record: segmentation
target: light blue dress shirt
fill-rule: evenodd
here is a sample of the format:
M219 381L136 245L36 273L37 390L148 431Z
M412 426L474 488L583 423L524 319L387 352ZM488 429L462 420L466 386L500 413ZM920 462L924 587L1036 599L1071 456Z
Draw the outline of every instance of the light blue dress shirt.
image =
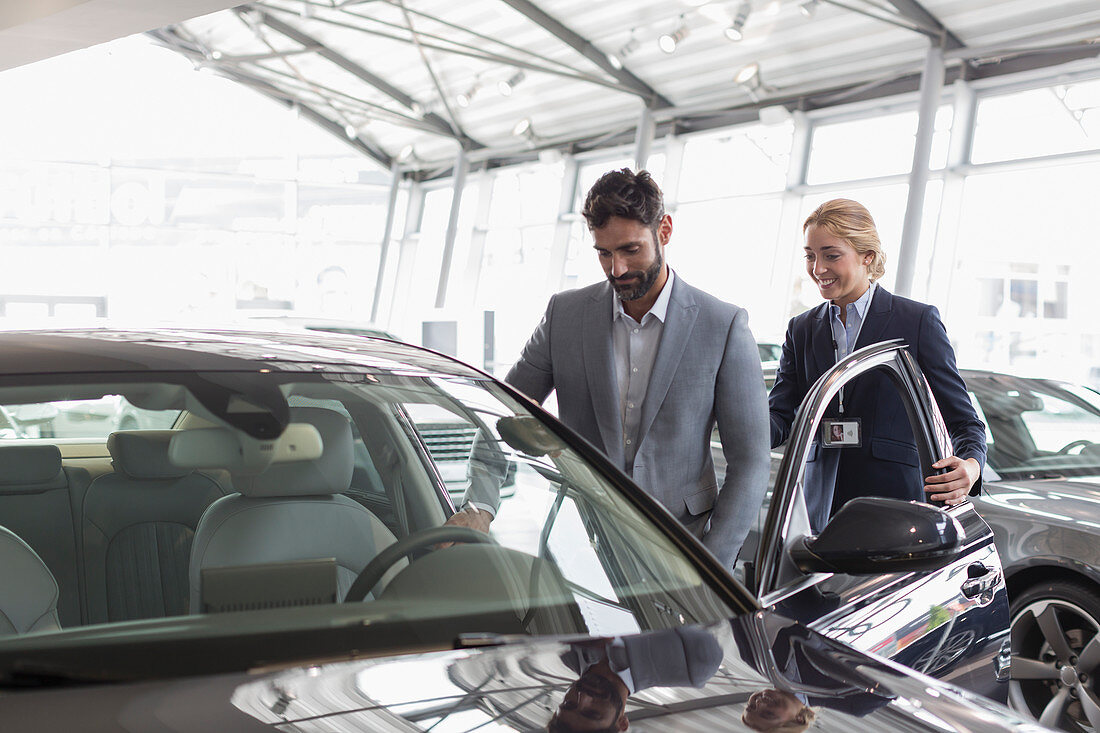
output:
M845 323L840 321L840 307L834 304L830 304L829 309L831 328L836 351L837 362L842 359L853 351L869 307L876 285L873 281L867 289L855 302L846 305Z
M674 279L674 272L669 268L669 275L654 305L642 318L640 323L626 313L618 296L613 294L613 352L620 405L620 414L623 428L624 470L631 476L637 449L637 438L640 427L640 417L665 321Z

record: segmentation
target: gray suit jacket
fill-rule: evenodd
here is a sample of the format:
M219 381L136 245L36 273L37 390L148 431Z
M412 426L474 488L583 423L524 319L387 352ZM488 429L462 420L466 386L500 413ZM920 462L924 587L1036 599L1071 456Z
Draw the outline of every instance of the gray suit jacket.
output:
M674 280L664 327L642 410L636 457L633 466L624 466L623 438L613 352L611 286L606 282L552 296L543 319L505 380L540 404L555 389L561 420L607 455L694 533L727 567L731 567L761 504L769 474L769 425L767 401L758 350L747 324L747 312L686 284L678 275ZM720 492L710 451L710 436L716 421L728 469Z

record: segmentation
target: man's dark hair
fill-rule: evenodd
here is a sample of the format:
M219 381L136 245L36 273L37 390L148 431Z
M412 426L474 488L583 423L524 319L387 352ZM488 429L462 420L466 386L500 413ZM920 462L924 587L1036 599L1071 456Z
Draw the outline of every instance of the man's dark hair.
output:
M612 217L619 217L640 222L652 230L656 241L658 227L665 213L662 192L648 172L642 169L636 173L627 168L606 172L588 191L582 212L591 231L605 226Z

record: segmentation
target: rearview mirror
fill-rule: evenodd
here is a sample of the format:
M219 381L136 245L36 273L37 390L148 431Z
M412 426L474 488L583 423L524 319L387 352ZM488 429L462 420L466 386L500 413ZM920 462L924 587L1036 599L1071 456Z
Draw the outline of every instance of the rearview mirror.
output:
M530 416L508 416L500 418L497 422L497 429L502 439L511 447L520 452L533 457L537 457L563 450L566 446L562 440L538 420Z
M791 549L791 557L802 572L836 572L850 574L873 574L930 570L942 567L955 558L962 549L965 533L960 523L944 510L927 504L880 497L864 497L849 501L829 522L818 537L805 537Z

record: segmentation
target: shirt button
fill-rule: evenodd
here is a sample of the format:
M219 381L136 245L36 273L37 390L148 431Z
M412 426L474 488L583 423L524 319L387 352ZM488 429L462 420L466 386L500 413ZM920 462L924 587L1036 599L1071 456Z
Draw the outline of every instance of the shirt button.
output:
M625 445L631 445L632 441L630 439L626 439L625 443L627 444Z
M628 409L633 409L634 407L634 403L630 402L628 402L627 405Z
M633 373L637 373L639 368L635 367L631 369Z
M635 334L639 333L639 329L636 328L631 331Z

